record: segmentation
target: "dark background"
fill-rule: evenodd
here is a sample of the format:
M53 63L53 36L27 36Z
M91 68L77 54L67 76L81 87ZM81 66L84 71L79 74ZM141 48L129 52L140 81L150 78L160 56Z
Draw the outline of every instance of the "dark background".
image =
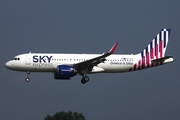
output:
M80 112L84 114L87 120L130 120L134 119L141 120L149 120L158 119L165 120L180 119L180 93L179 65L178 61L180 60L179 54L180 8L180 1L176 0L163 0L159 1L155 0L148 1L140 0L135 1L133 0L124 1L120 0L108 1L104 0L94 1L51 1L39 0L25 1L19 0L15 1L9 0L0 0L0 38L1 42L0 47L1 58L0 77L0 119L5 120L42 120L48 114L52 115L56 112L63 110L67 111L70 110ZM52 73L31 73L31 82L25 83L26 73L11 71L5 68L4 64L13 57L19 54L31 52L64 53L102 53L108 51L117 40L119 44L115 54L135 54L141 52L157 34L163 28L170 28L172 29L166 55L174 55L175 62L170 64L137 72L112 74L98 74L88 75L91 79L87 84L83 85L80 82L81 76L77 76L68 81L55 81Z

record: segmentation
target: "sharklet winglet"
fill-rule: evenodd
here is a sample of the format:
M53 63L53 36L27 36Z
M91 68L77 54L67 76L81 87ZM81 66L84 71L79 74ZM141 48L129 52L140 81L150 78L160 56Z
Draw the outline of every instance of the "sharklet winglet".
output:
M110 49L109 53L114 53L115 49L116 50L118 43L117 41L111 49Z

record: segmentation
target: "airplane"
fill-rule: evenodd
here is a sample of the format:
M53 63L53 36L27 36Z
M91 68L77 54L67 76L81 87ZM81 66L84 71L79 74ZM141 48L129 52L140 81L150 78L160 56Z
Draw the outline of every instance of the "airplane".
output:
M82 76L81 83L83 84L87 83L90 79L87 75L88 74L99 73L115 73L130 72L139 70L143 70L147 68L151 68L157 66L163 65L169 63L174 62L174 60L173 56L165 56L166 49L168 44L168 37L169 39L171 29L167 29L163 28L157 35L143 51L137 54L132 54L128 55L122 54L113 54L118 46L118 42L116 42L113 46L107 53L99 54L72 54L38 53L32 53L30 52L25 54L21 54L16 56L11 60L5 63L5 67L11 70L19 71L23 71L27 73L26 83L30 81L30 72L52 72L54 75L54 79L61 80L68 80L78 74Z

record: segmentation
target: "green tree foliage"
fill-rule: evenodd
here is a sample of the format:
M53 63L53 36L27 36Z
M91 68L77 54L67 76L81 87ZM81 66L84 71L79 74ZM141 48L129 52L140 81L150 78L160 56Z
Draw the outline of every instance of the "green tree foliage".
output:
M60 111L62 112L56 112L53 116L49 115L48 115L43 119L46 120L85 120L85 118L83 114L81 113L74 112L70 111L66 112L64 111Z

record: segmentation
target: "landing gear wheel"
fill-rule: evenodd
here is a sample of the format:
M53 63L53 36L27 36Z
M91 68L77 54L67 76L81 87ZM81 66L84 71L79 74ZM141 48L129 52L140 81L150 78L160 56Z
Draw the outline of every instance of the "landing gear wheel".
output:
M24 80L27 82L31 81L30 80L30 72L27 72L27 78Z
M26 78L25 81L28 82L30 81L30 78Z
M87 76L86 75L83 79L86 81L84 82L88 82L90 78Z
M91 79L87 76L86 76L82 78L81 83L84 84L90 80Z
M82 78L81 83L84 84L87 82L83 79L85 78Z

